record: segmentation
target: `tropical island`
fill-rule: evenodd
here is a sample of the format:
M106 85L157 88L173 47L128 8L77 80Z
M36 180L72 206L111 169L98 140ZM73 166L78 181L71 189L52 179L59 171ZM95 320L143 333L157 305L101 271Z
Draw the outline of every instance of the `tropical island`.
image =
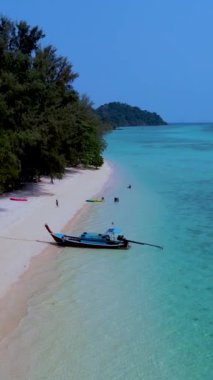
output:
M134 107L129 105L125 103L115 102L110 102L112 103L105 104L97 108L96 112L102 123L107 124L115 128L121 126L142 126L161 125L165 125L167 124L157 113L144 110L142 110L138 107Z
M79 75L73 71L72 65L66 57L59 56L55 47L51 45L43 46L40 41L46 36L38 26L31 27L26 21L14 22L5 17L0 17L0 193L18 188L21 183L39 180L41 176L49 176L52 181L63 177L66 167L100 167L104 163L102 154L105 147L104 133L119 126L134 125L159 125L166 124L159 115L117 102L105 104L95 110L88 96L82 96L73 88L73 82Z

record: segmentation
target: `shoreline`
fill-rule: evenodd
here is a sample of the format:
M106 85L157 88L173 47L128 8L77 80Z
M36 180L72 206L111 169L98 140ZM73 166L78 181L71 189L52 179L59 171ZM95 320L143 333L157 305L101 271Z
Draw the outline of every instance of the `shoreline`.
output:
M0 242L1 246L0 261L0 320L1 324L0 335L0 341L4 340L7 336L17 325L26 312L26 303L30 293L30 289L25 289L25 284L30 282L31 277L45 260L50 260L61 248L49 243L53 242L44 227L44 223L48 222L53 229L65 232L74 225L75 221L83 210L89 210L89 206L84 202L87 198L96 196L101 193L104 189L111 176L112 169L106 161L103 166L97 170L76 170L70 169L63 180L57 180L52 184L46 179L42 179L42 182L18 191L13 196L25 197L27 192L28 202L14 202L10 200L11 194L6 197L2 197L0 201L0 212L4 213L5 217L0 220ZM60 206L56 207L56 199L58 200Z

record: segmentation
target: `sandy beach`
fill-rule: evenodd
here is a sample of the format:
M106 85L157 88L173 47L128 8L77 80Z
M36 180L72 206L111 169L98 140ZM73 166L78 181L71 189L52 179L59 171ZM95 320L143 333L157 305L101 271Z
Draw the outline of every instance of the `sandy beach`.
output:
M111 169L107 162L98 170L68 169L65 176L62 180L55 180L52 185L49 178L42 178L41 182L25 186L23 190L17 191L0 197L0 243L1 247L0 252L0 298L1 300L11 287L29 267L32 258L40 254L47 246L51 239L44 227L44 223L49 223L54 230L63 231L65 227L74 217L83 206L87 207L86 199L97 195L102 190L110 175ZM9 197L26 197L28 201L24 202L11 201ZM56 204L56 199L58 202L58 207Z
M5 364L0 366L0 377L6 379L19 378L17 374L23 369L23 363L14 368L10 365L16 356L17 348L10 340L11 335L27 312L27 301L41 284L45 287L51 279L43 273L42 268L47 268L60 249L53 241L44 227L46 222L56 231L71 231L80 215L90 207L86 199L93 197L101 197L105 184L110 180L111 168L107 162L98 170L68 169L62 180L55 180L52 184L49 178L42 178L41 182L27 185L22 189L12 193L3 195L0 198L0 296L0 362ZM25 197L28 201L11 201L10 197Z

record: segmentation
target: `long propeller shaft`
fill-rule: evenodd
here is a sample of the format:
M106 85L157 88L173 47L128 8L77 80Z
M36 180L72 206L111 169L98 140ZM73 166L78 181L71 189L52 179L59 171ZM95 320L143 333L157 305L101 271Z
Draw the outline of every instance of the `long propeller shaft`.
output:
M163 247L161 246L148 243L135 241L127 239L126 238L127 241L133 243L141 245L146 245L154 247L161 249L163 249Z

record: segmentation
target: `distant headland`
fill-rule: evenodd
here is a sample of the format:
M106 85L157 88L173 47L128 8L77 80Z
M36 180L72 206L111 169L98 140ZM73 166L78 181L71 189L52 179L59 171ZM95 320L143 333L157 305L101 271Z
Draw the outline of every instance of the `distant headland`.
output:
M162 125L168 125L157 113L144 110L142 110L138 107L129 105L125 103L116 102L113 102L102 105L96 109L96 113L103 123L114 128L122 126L141 126Z

